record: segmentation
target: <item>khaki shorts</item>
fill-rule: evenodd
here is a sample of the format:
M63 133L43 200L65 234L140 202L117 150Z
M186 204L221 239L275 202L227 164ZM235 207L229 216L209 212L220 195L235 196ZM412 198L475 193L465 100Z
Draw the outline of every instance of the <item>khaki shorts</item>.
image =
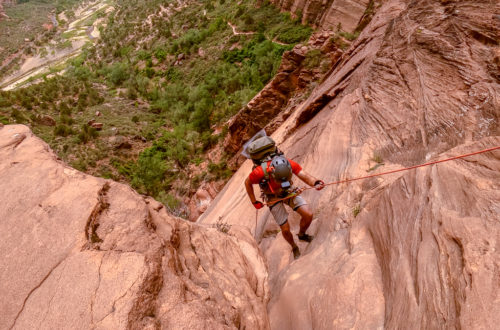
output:
M300 196L296 196L294 197L277 203L270 206L270 210L277 224L280 226L284 225L287 221L288 217L288 213L284 205L285 203L295 211L300 207L308 203Z

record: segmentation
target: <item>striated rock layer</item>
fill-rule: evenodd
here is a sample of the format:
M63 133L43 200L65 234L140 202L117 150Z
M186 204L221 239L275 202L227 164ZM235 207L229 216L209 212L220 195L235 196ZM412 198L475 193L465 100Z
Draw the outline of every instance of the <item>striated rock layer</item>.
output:
M246 226L254 233L267 260L272 298L268 307L271 329L441 329L445 328L496 329L500 319L500 287L500 150L463 159L348 184L329 186L319 193L311 189L302 194L316 212L309 233L316 236L312 244L298 243L303 255L293 262L290 248L281 236L267 208L256 214L244 191L243 181L251 169L251 162L245 163L198 222L208 224L222 221ZM273 135L287 156L297 161L309 172L327 182L372 174L475 151L500 145L500 64L498 47L500 31L500 2L485 0L457 1L413 1L387 0L356 41L322 82ZM298 232L298 215L292 215L289 220L293 231Z
M361 21L362 17L369 6L373 6L373 0L328 0L324 1L314 0L270 0L283 11L288 11L301 18L302 23L307 24L311 24L316 27L326 30L336 29L340 27L343 31L353 32Z
M0 329L238 329L265 329L269 327L266 310L268 295L266 266L252 237L245 228L195 225L169 216L162 205L151 199L141 196L125 185L89 176L64 165L45 144L22 125L0 127L0 233Z

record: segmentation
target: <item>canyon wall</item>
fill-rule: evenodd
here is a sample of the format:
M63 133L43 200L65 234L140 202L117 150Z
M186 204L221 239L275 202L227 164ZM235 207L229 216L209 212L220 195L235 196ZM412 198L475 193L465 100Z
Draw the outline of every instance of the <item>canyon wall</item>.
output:
M374 1L366 0L329 0L325 1L313 0L272 0L270 1L283 11L290 12L301 18L302 23L306 24L310 24L316 27L326 30L332 30L341 27L342 31L353 32L356 28L369 7L373 5Z
M387 328L425 329L446 328L493 329L499 323L500 289L498 278L500 271L500 150L463 159L347 184L329 186L320 192L310 190L302 194L315 211L314 221L308 232L316 237L310 245L300 242L301 258L293 261L290 247L283 239L267 208L256 212L246 195L243 184L252 167L250 161L244 164L198 222L208 224L223 220L229 225L244 225L253 232L267 261L271 296L268 307L271 329ZM273 135L281 149L310 173L328 182L378 173L493 147L500 146L500 54L498 49L500 30L500 3L493 1L406 1L392 0L384 3L371 22L309 97L283 123ZM298 216L291 212L289 220L293 233L298 231Z

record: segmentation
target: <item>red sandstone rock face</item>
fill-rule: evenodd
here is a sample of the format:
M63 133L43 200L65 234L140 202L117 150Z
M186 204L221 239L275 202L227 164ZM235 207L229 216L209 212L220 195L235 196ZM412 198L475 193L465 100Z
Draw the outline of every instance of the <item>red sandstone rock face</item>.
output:
M0 230L2 236L0 246L0 329L91 329L233 329L237 328L260 329L269 328L265 307L268 299L267 274L264 262L251 235L244 229L233 226L223 233L213 226L200 226L169 216L162 205L151 199L141 196L125 185L83 174L62 164L43 141L33 136L27 127L20 125L0 127Z
M303 194L316 212L309 233L317 236L311 244L299 243L303 257L293 262L290 248L281 236L267 209L260 211L257 218L244 190L243 181L252 168L250 162L245 163L198 222L205 223L220 221L248 226L257 238L268 263L271 298L268 308L271 329L331 329L342 328L437 329L448 328L491 329L499 327L500 317L499 249L500 225L500 152L496 151L460 160L349 184L330 186L320 192L308 191ZM500 3L492 1L404 1L392 0L385 3L368 26L324 81L273 135L287 156L299 162L310 173L328 182L395 169L500 145L500 87L498 59L498 37L500 33ZM289 219L293 231L298 232L298 217L294 213ZM377 168L375 159L384 164Z
M301 15L303 24L311 24L317 27L327 30L335 29L340 26L344 31L353 32L360 22L370 1L368 0L329 0L325 1L315 0L272 0L270 1L283 10L291 12L296 15Z
M199 216L205 212L213 199L216 197L217 193L216 185L212 183L213 184L205 184L198 188L198 189L194 195L189 201L189 220L193 222L197 220Z

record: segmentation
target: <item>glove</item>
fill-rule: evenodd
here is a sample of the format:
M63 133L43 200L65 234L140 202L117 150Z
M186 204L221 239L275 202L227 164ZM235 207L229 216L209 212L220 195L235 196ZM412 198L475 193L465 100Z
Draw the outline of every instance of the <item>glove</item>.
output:
M325 183L321 180L316 180L314 184L315 189L319 191L320 190L321 190L325 187Z
M260 209L265 206L264 205L261 201L256 201L254 202L253 203L253 204L256 209Z

